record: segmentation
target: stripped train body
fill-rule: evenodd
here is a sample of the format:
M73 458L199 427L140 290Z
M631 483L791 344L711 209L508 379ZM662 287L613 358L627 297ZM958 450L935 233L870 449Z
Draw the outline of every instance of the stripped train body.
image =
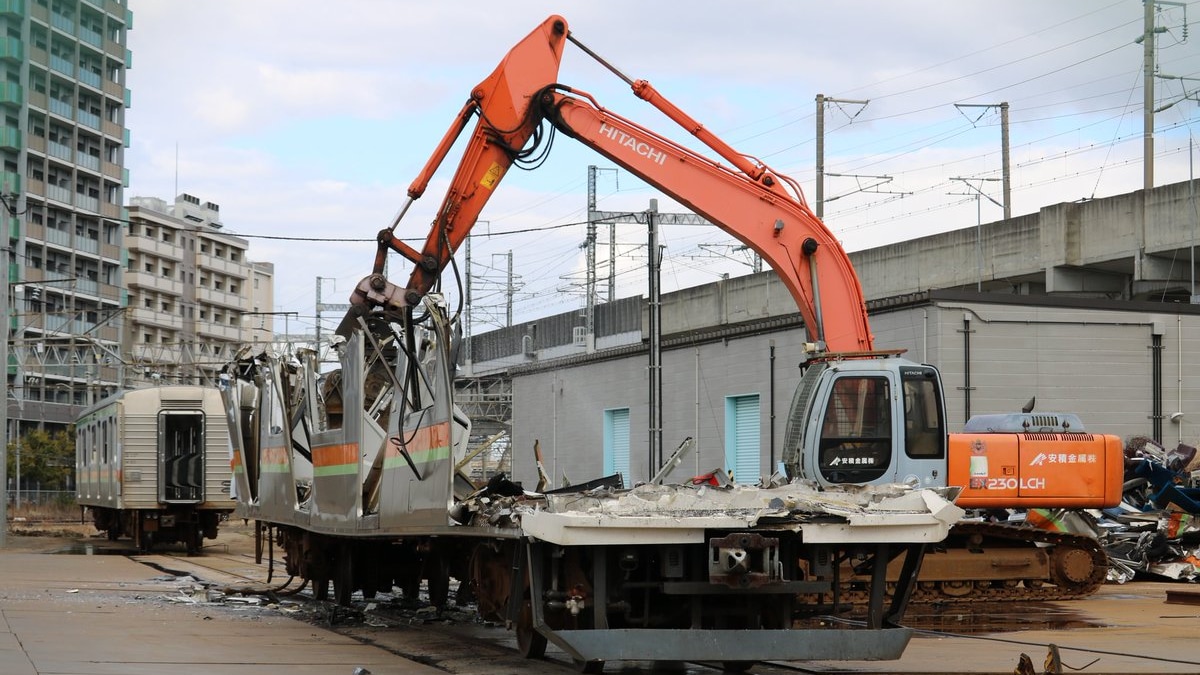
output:
M216 539L220 521L233 511L229 434L220 392L215 388L186 385L168 385L120 392L85 410L75 421L76 447L77 502L90 513L95 527L113 540L128 536L140 550L149 550L153 545L182 542L190 553L199 553L205 538Z
M589 669L610 660L715 660L739 665L765 659L898 659L912 631L898 626L925 544L940 541L961 512L938 492L900 487L820 490L800 483L762 487L646 484L625 489L610 476L565 490L533 493L498 476L479 486L460 470L468 453L469 421L453 402L454 326L439 295L423 299L419 313L373 311L351 315L338 334L339 369L322 373L316 354L246 353L227 367L226 409L233 433L237 515L261 522L283 554L288 574L312 582L316 595L346 604L387 591L414 595L424 580L432 603L446 603L451 578L459 580L458 602L473 598L482 616L514 626L522 653L538 657L551 641ZM845 560L864 570L879 569L864 585L872 600L863 628L836 627L816 619L839 609L837 573ZM907 575L885 594L887 560L905 559Z

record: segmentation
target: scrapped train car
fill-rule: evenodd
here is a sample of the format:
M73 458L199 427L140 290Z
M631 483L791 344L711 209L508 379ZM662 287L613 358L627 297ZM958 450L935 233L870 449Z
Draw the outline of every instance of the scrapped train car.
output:
M423 298L419 312L351 311L335 339L341 369L321 373L316 354L243 353L227 367L226 409L233 429L236 516L257 520L282 552L288 574L312 582L316 595L347 603L383 592L415 593L424 579L432 603L445 604L451 576L459 581L458 602L472 596L483 617L512 625L522 654L537 658L551 641L589 671L609 661L718 661L735 668L766 659L894 659L900 656L913 631L899 625L926 545L940 541L962 513L942 491L895 486L822 490L799 482L761 487L646 484L627 489L613 476L564 489L533 492L496 475L485 485L473 485L463 471L470 422L453 403L453 322L437 293ZM864 623L823 620L843 608L838 577L843 561L869 572L862 588L870 598ZM891 587L883 574L892 559L904 560L905 574Z
M89 513L97 530L106 532L110 541L129 536L140 550L148 550L155 544L182 542L191 555L200 552L204 538L216 539L220 521L233 511L229 433L220 392L214 388L185 385L169 385L125 391L114 395L85 410L75 421L77 501Z

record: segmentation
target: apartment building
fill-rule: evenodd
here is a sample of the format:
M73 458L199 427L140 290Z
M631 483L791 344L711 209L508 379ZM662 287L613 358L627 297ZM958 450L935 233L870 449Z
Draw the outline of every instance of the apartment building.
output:
M0 0L0 67L5 75L0 87L0 104L4 112L4 128L0 138L0 200L4 209L1 239L10 251L1 264L7 283L9 368L7 374L10 434L24 426L68 423L81 407L120 386L120 316L124 302L121 284L124 156L128 138L123 118L129 101L124 78L129 61L125 35L132 17L124 0Z
M247 260L248 240L222 231L219 206L182 193L172 204L158 198L134 197L128 209L129 222L124 241L129 256L124 275L129 294L123 347L131 383L168 381L174 383L215 384L220 370L243 345L272 340L273 265Z

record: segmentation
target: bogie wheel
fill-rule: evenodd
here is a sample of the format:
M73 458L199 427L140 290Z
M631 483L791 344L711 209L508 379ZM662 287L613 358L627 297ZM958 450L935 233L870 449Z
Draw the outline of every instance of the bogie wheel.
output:
M326 577L325 578L315 579L312 581L313 585L313 591L314 599L321 601L327 600L329 596L330 579Z
M539 659L544 657L547 645L547 638L533 628L533 617L531 601L527 596L521 607L515 626L518 650L524 658Z
M753 661L722 661L722 667L725 672L738 673L744 673L756 663Z

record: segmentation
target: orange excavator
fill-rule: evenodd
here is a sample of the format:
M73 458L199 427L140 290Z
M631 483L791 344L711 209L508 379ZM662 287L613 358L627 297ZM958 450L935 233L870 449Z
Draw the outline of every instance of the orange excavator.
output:
M967 509L1091 508L1119 504L1123 472L1122 446L1117 437L1087 434L1075 416L1043 413L978 417L962 433L948 434L940 373L935 367L906 360L899 351L875 351L859 279L839 241L809 208L797 182L731 147L668 100L648 82L627 77L575 38L561 16L551 16L511 49L493 73L475 88L408 191L408 198L393 223L379 233L373 273L358 283L351 299L357 310L413 308L438 285L442 274L510 167L536 163L559 131L634 174L746 244L770 264L797 303L807 333L802 380L791 405L783 458L789 474L822 485L899 483L917 487L961 486L959 505ZM1092 592L1104 581L1107 559L1090 537L976 520L958 524L936 553L926 556L916 599L1042 599L1075 597ZM721 158L714 161L601 106L589 93L557 82L566 43L573 43L631 86L631 90ZM418 250L395 236L396 227L473 120L474 129L423 246ZM390 250L415 264L404 288L388 282L383 267ZM851 595L856 577L850 569L844 578Z

